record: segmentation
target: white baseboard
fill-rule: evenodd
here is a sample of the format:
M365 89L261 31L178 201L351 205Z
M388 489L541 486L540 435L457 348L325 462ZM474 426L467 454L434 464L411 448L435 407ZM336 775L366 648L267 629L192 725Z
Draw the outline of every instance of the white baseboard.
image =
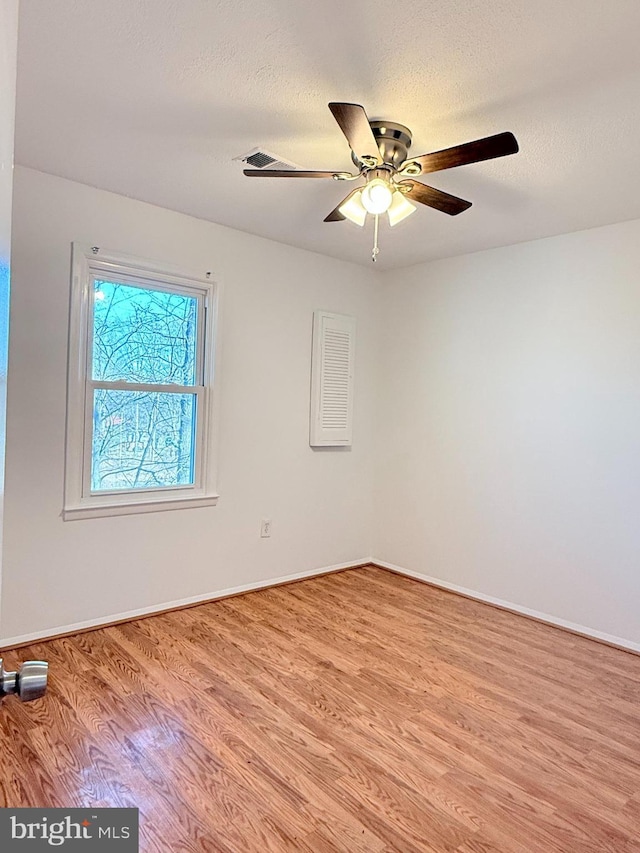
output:
M5 651L32 643L81 632L183 608L269 587L368 565L374 565L402 575L529 618L625 650L640 654L640 644L617 636L611 635L500 599L374 558L364 558L360 560L314 569L182 599L68 625L60 626L42 631L9 638L0 638L0 650Z
M415 579L478 601L490 604L500 608L571 632L578 635L601 642L614 647L640 654L640 644L623 638L608 634L541 612L526 608L508 601L503 600L432 577L371 557L371 564L410 578Z
M140 609L110 615L69 625L53 627L42 631L9 638L0 638L0 650L7 650L32 643L128 621L132 621L138 618L161 613L257 590L358 567L371 563L369 557L361 560L308 570L301 572L191 597L167 602Z

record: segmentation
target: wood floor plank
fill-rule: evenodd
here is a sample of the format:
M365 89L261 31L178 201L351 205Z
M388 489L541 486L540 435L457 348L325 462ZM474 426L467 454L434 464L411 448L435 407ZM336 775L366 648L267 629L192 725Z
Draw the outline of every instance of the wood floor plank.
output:
M8 668L29 656L51 661L51 685L46 699L25 706L8 697L0 713L0 806L138 806L141 811L142 853L560 853L640 853L640 658L373 567L364 567L44 643L5 655Z

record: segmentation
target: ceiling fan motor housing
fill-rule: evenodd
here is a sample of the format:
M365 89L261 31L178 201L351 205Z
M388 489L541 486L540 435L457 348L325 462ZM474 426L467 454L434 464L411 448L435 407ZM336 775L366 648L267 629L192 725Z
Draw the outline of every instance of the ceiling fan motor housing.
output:
M412 133L407 127L397 123L385 121L371 121L369 123L378 146L379 151L384 164L391 166L398 170L406 159L412 140ZM360 167L360 163L352 153L353 162Z

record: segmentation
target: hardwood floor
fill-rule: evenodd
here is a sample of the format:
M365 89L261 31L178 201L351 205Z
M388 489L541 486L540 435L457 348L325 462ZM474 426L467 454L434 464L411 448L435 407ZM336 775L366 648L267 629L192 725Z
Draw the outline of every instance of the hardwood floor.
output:
M1 706L0 806L139 806L142 851L239 853L295 851L329 853L640 853L640 658L372 567L331 575L21 649L4 657L7 668L29 657L49 659L52 681L46 699L24 706L11 697Z

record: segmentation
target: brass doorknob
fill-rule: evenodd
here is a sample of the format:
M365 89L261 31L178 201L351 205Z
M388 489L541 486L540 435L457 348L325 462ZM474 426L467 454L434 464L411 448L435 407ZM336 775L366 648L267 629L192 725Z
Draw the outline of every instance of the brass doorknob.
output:
M2 658L0 658L0 700L4 695L15 694L24 702L31 701L42 697L46 692L48 673L48 663L43 661L27 661L22 664L17 672L7 672L4 668Z

